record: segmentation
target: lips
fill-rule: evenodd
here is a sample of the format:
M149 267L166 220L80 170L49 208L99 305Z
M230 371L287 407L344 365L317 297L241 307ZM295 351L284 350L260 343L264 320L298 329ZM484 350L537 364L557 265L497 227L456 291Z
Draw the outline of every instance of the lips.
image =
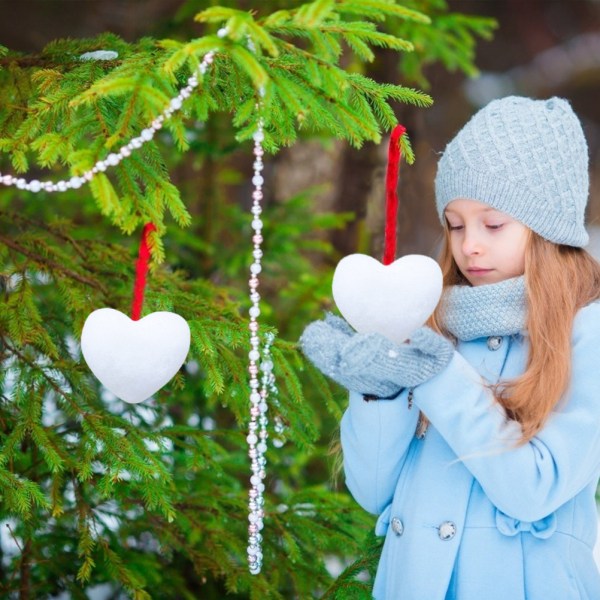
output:
M494 269L489 269L476 267L472 267L467 269L467 270L470 274L477 275L482 275L490 272Z

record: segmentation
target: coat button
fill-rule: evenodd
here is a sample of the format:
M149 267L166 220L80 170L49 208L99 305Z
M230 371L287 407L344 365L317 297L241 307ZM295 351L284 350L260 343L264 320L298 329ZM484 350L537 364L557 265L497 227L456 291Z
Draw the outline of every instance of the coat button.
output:
M394 517L391 521L391 527L393 531L397 536L401 536L403 534L404 530L404 526L402 522L398 517Z
M438 527L438 532L439 538L443 541L447 541L451 539L455 536L456 532L456 526L452 521L447 521L443 523Z
M499 349L502 344L502 340L503 341L501 336L492 336L487 339L487 345L489 349L490 350L495 351Z

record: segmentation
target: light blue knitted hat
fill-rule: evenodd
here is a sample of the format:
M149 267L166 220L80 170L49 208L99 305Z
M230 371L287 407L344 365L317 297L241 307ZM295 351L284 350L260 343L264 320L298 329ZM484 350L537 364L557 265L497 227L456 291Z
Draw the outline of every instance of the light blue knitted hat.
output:
M584 216L589 186L587 145L580 122L567 101L556 97L546 100L534 100L522 97L511 96L491 102L474 115L447 146L439 163L435 182L437 207L440 218L444 224L444 209L453 199L464 198L478 200L512 216L549 241L570 246L585 246L589 238L584 226Z

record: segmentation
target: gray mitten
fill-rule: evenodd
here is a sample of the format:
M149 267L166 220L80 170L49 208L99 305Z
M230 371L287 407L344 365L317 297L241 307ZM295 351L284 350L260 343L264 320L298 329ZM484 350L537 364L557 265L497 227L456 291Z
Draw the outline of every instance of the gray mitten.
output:
M384 398L396 396L400 390L400 386L368 375L356 376L340 368L340 358L343 350L357 334L348 324L345 320L328 313L324 321L316 321L308 325L304 331L299 341L302 349L307 358L323 373L347 389L366 395Z
M358 379L362 377L376 379L395 384L400 388L413 387L431 378L445 368L453 356L454 348L450 341L425 326L417 330L406 343L396 344L379 334L356 334L343 348L340 355L340 369L347 375Z

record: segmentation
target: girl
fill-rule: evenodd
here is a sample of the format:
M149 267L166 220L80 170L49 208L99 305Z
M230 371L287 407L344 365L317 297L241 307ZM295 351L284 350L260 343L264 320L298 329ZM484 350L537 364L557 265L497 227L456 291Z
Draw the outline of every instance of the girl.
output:
M597 519L595 496L600 470L600 267L582 248L589 240L583 224L588 192L587 145L579 122L566 100L555 98L543 101L511 96L491 103L476 114L448 145L438 165L436 184L437 209L446 233L441 259L445 293L428 326L417 331L409 342L398 346L377 334L357 334L342 320L332 316L308 326L300 340L304 351L317 367L350 390L350 403L340 425L347 485L360 506L377 516L376 533L386 537L372 594L381 600L600 600L600 577L593 558Z

